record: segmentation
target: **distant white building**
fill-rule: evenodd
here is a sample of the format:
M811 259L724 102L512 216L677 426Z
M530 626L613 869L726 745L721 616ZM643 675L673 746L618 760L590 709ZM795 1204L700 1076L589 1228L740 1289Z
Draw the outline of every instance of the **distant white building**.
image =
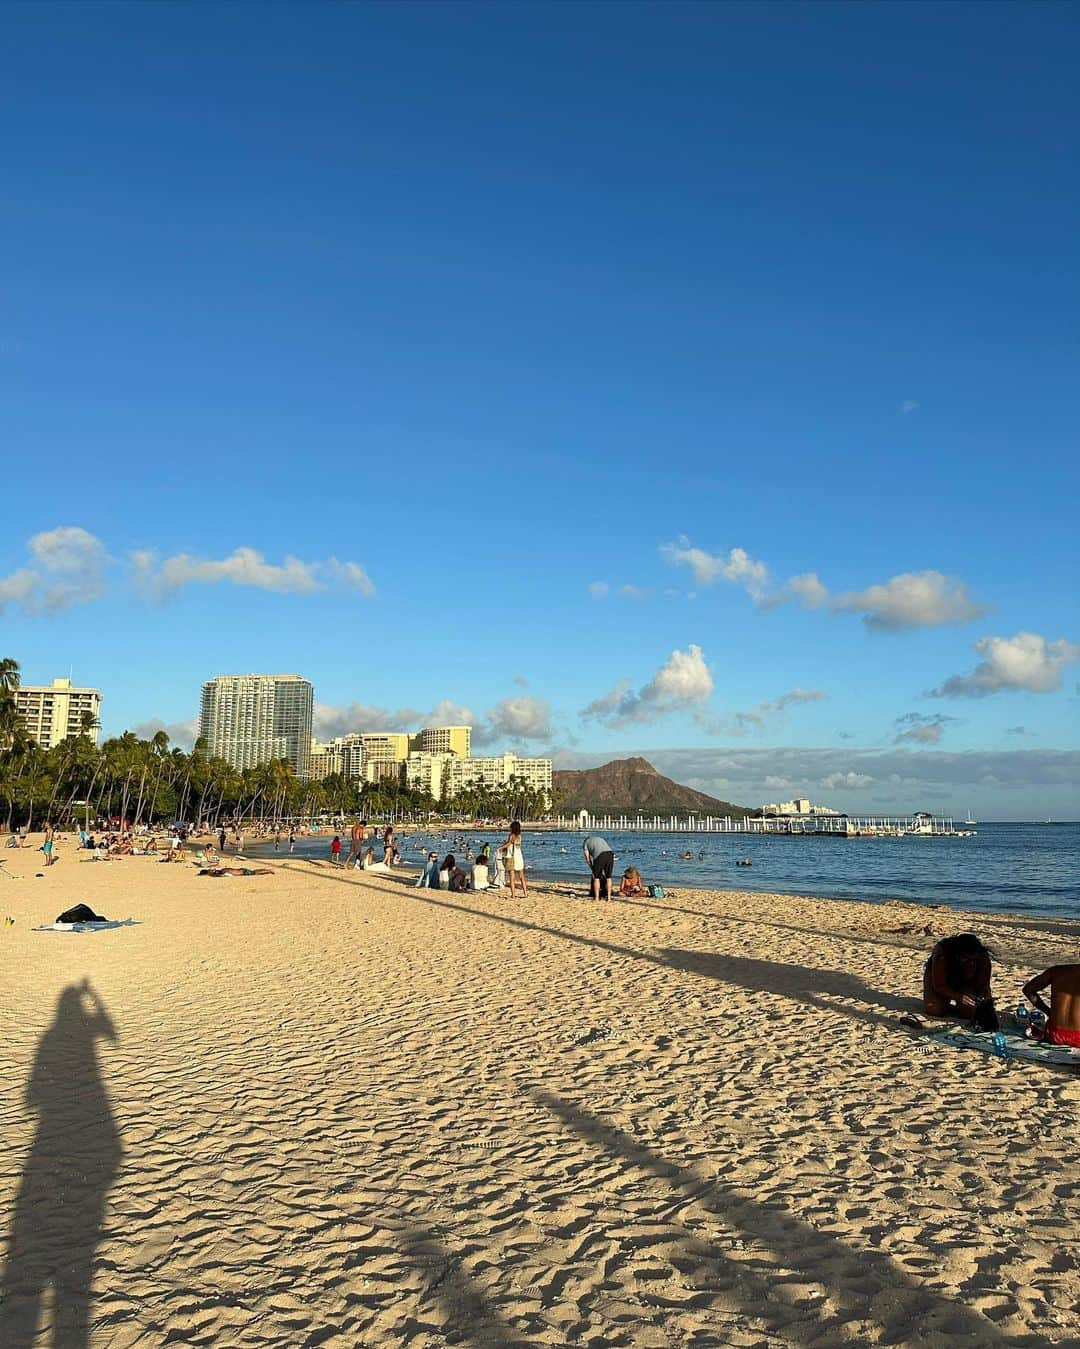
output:
M795 798L789 801L762 805L762 814L769 816L834 816L844 813L828 807L813 804L809 798Z

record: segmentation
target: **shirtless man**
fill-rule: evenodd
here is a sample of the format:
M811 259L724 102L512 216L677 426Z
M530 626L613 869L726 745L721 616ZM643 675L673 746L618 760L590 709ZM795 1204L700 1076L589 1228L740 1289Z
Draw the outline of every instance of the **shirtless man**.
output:
M366 832L366 821L358 820L353 823L351 830L351 844L349 853L346 860L346 868L354 864L359 866Z
M1023 995L1048 1017L1046 1042L1080 1049L1080 964L1065 964L1051 967L1028 982L1023 989ZM1051 991L1050 1006L1040 995L1041 991L1049 986Z

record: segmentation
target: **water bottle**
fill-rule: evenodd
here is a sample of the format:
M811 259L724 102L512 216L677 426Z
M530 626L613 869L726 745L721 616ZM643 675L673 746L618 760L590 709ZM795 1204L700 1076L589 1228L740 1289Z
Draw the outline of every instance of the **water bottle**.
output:
M1005 1059L1009 1059L1010 1053L1005 1036L1001 1031L993 1034L991 1041L993 1052L996 1056Z
M1028 1023L1030 1014L1028 1006L1022 1003L1016 1007L1014 1015L1016 1020L1024 1027Z

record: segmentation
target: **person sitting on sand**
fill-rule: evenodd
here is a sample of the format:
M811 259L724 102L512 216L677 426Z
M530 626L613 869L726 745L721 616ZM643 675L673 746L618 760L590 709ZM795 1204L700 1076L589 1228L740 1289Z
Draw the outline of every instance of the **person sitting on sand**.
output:
M927 1015L938 1017L957 1016L971 1021L981 1030L997 1030L998 1022L991 994L992 961L990 952L975 934L963 933L940 940L932 950L924 969L923 1008Z
M359 865L361 870L371 870L376 864L375 851L374 846L369 845L364 851L360 859Z
M439 869L439 878L440 888L449 888L449 878L456 866L456 859L453 853L446 855Z
M1045 1042L1080 1049L1080 964L1065 964L1051 967L1029 981L1023 988L1023 995L1047 1016ZM1050 987L1050 1005L1040 995L1042 990Z
M449 879L448 890L462 894L471 888L469 874L460 866L456 865L449 871Z
M618 892L619 898L627 898L645 895L647 892L639 871L635 866L629 866L623 874Z
M438 857L435 852L429 852L425 864L416 881L416 888L439 888L439 876Z

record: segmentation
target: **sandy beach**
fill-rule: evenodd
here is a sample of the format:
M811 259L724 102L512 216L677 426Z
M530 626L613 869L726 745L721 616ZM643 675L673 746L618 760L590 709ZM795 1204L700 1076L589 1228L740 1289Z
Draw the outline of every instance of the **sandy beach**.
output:
M963 914L905 904L874 905L679 888L664 899L591 905L555 885L533 885L528 899L414 890L410 881L281 857L270 876L213 879L146 857L94 864L66 844L47 873L37 851L4 851L0 895L5 1030L0 1056L2 1344L444 1346L1080 1345L1080 1230L1076 1218L1080 1077L920 1042L897 1018L917 1004L923 960L936 937L974 927L995 949L998 1004L1015 1005L1023 979L1050 963L1078 958L1076 925ZM78 901L135 924L88 935L33 931Z

